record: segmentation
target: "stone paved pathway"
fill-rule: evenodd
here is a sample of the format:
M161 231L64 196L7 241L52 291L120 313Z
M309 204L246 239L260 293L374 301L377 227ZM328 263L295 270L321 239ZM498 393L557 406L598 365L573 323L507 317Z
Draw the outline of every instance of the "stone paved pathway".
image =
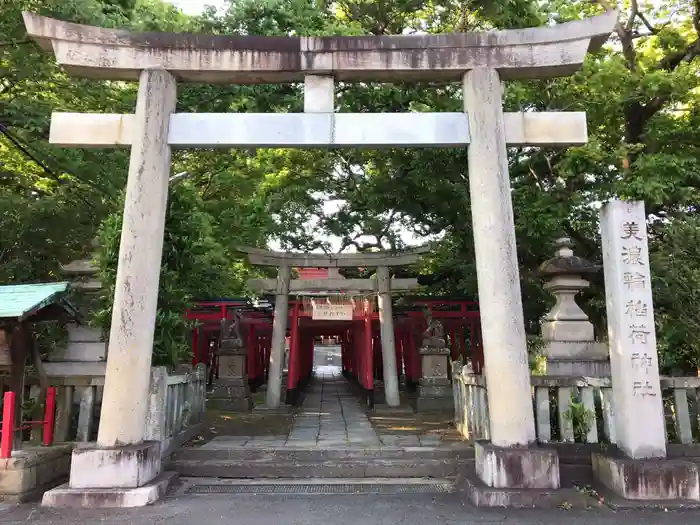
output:
M288 434L246 435L218 435L201 447L214 450L223 448L302 449L307 448L328 449L430 447L462 448L468 446L453 429L448 430L446 421L427 422L411 412L386 413L372 415L374 425L354 394L348 381L342 376L340 367L329 365L316 366L314 377L306 392L303 404L296 413L291 429Z
M382 444L360 404L351 391L348 383L340 374L337 367L318 367L313 382L307 391L303 405L297 415L287 442L289 446L317 446L327 448L348 446L377 447Z

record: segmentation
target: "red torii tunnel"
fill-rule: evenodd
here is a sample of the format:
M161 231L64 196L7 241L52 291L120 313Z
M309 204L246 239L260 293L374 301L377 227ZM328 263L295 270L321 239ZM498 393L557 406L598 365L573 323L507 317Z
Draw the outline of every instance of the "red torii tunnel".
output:
M304 309L302 299L290 299L287 338L289 351L286 383L287 403L294 404L313 373L314 345L319 337L335 337L341 348L342 374L362 387L369 404L374 404L375 382L383 379L379 319L379 314L371 305L358 303L354 308L352 321L313 320L311 311ZM427 324L422 309L429 308L434 319L440 320L444 328L453 361L461 358L464 363L470 362L475 373L480 374L483 368L483 353L478 306L475 302L457 299L409 298L394 306L394 323L397 375L404 378L405 385L410 390L415 389L421 377L421 363L419 351ZM267 382L272 337L273 307L255 307L245 299L200 301L187 311L187 318L198 322L192 331L192 364L203 362L208 366L210 380L219 375L216 351L223 319L232 319L235 310L242 311L241 332L248 352L247 373L250 387L254 391Z

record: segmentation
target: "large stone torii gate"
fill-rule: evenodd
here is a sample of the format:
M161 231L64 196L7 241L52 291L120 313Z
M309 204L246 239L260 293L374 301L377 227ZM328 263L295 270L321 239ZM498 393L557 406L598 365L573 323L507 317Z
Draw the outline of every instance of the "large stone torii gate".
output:
M24 13L27 32L71 74L89 78L139 81L136 109L133 115L53 114L49 141L68 147L131 146L131 153L100 427L96 448L75 450L70 486L82 494L85 505L94 497L104 504L105 494L84 489L115 487L145 501L157 497L160 467L159 446L143 441L171 156L172 147L468 147L468 166L492 445L476 447L477 473L487 485L531 478L533 472L546 473L529 484L553 488L559 484L556 452L515 447L533 444L536 438L532 406L506 146L567 146L587 142L585 113L503 113L501 80L551 77L571 74L581 66L587 52L601 47L614 27L618 14L612 11L600 16L550 27L459 34L365 37L297 37L217 36L131 32L78 25ZM462 82L464 113L335 114L334 81L427 81L433 80ZM236 84L304 82L304 114L184 114L175 112L177 81Z
M288 296L290 292L306 292L317 290L351 289L360 292L377 292L382 352L384 385L386 401L389 406L396 407L400 404L395 348L391 295L391 291L416 290L419 286L417 279L391 279L389 267L414 264L421 255L430 251L430 246L423 246L399 252L383 252L327 255L269 251L245 247L240 248L251 264L278 267L278 276L276 281L272 279L251 279L248 284L251 289L276 293L275 308L266 405L272 408L279 406L281 399L281 377L288 310ZM343 267L376 267L376 279L336 279L290 280L291 268L338 268Z

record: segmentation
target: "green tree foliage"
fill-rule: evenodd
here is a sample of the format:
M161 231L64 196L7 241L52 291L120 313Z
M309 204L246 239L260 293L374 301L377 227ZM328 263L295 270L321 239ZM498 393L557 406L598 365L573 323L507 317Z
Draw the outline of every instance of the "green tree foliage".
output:
M667 370L687 370L700 364L697 305L700 276L697 247L700 177L698 68L700 11L697 2L623 0L619 24L607 46L587 60L582 70L569 78L507 83L504 108L510 111L587 111L589 144L574 149L514 148L508 152L527 330L533 335L550 303L535 269L554 253L550 242L564 233L574 239L578 254L600 262L597 214L600 204L612 198L644 199L650 216L651 257L662 363ZM58 263L87 248L100 222L113 250L120 195L126 175L126 153L118 150L65 150L46 143L50 110L129 112L134 109L134 84L69 79L34 43L27 43L19 13L23 7L72 21L141 30L180 30L231 35L411 34L527 27L593 16L610 7L607 0L492 0L488 2L473 0L234 0L225 12L208 11L190 18L160 0L17 0L0 18L0 110L3 125L50 168L41 168L0 134L0 217L3 235L0 245L0 280L24 281L52 276ZM173 192L196 192L192 221L205 216L211 249L227 260L229 294L239 291L250 270L231 256L240 244L263 246L273 237L288 249L331 249L326 236L337 236L343 249L369 250L403 246L405 231L422 238L441 238L436 251L415 270L431 275L433 294L477 296L466 151L462 149L414 149L314 151L268 149L252 151L198 150L175 153L172 170L191 173L185 188ZM459 85L436 82L423 84L338 84L337 107L341 112L461 111L462 103ZM301 85L218 86L186 84L179 87L178 112L287 112L302 110ZM206 279L167 267L179 247L188 246L173 229L165 249L163 282L172 289L161 296L161 313L174 312L190 297L187 279ZM581 301L605 335L602 275ZM172 324L159 318L158 350L164 356L178 354L166 340L180 336L174 318Z
M155 364L172 365L182 361L187 356L188 348L187 329L190 325L183 320L183 314L193 300L222 298L241 291L235 279L233 263L225 249L215 238L212 217L206 212L201 198L197 190L188 184L175 184L171 191L165 229L165 239L161 265L157 320L153 356ZM102 308L98 313L96 319L107 335L110 327L122 224L122 212L114 212L103 222L99 235L98 260L102 281L108 285L102 290Z

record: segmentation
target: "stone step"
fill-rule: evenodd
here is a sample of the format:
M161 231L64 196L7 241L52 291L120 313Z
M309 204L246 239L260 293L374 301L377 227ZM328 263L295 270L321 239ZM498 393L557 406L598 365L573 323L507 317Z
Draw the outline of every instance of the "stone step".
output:
M336 460L365 460L370 459L418 461L436 459L473 459L474 454L473 448L469 447L454 449L422 447L382 448L305 448L294 449L289 447L268 449L244 447L231 447L211 448L190 447L177 450L174 454L172 459L178 461L236 460L241 461L317 461Z
M455 478L324 478L306 479L290 478L236 479L208 478L180 478L179 494L200 494L205 495L228 494L288 494L292 495L307 494L317 495L322 494L401 494L450 493L455 491Z
M231 478L292 478L296 479L317 478L372 478L376 477L391 478L441 478L455 476L473 460L433 459L412 461L400 460L365 459L359 460L293 461L247 460L176 460L169 463L169 469L177 471L180 476L187 477Z

